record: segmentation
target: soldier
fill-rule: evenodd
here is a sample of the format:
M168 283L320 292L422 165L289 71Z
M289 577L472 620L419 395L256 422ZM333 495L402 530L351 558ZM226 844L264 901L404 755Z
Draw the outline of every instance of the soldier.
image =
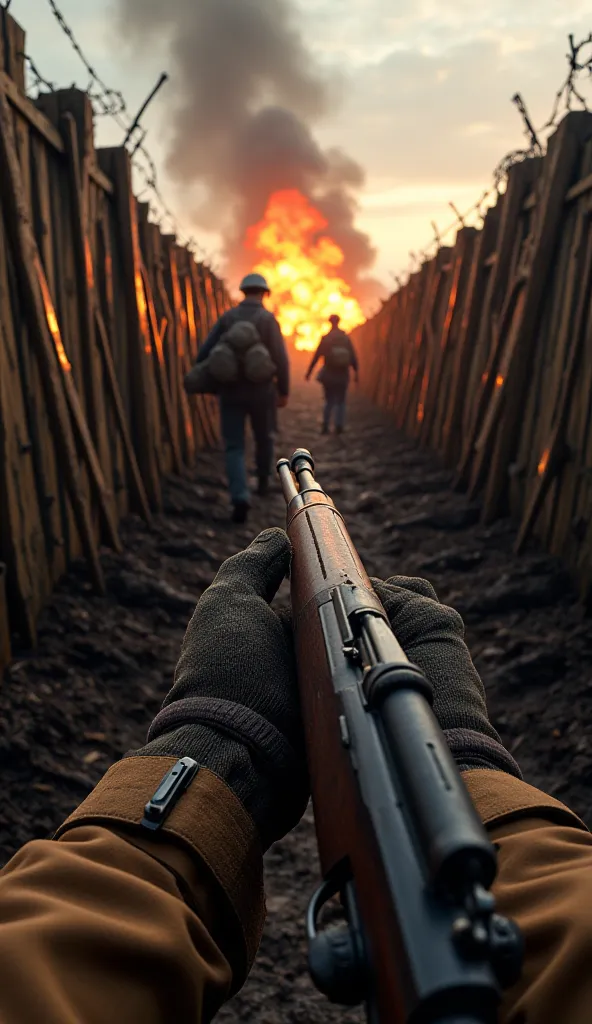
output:
M146 744L117 762L51 840L33 840L19 851L0 873L0 1019L11 1024L90 1022L94 1024L199 1024L211 1021L222 1005L241 988L255 959L264 921L263 852L297 824L307 804L308 787L289 616L279 616L269 605L289 568L291 551L286 533L274 528L261 533L247 549L227 560L199 601L185 637L173 687L150 728ZM499 910L519 924L526 944L522 978L503 995L498 1024L588 1024L592 1018L592 835L564 804L527 784L488 719L484 690L464 642L461 616L439 603L429 582L398 577L373 583L404 648L433 684L435 711L475 805L498 849L499 874L494 888ZM187 788L159 816L145 810L167 771L182 757L191 757L198 767Z
M329 319L332 326L330 331L322 338L314 354L305 377L308 382L316 364L320 358L324 358L324 365L317 378L324 388L325 398L322 429L323 434L328 434L333 413L335 420L335 431L338 435L343 432L345 421L345 405L351 367L354 372L356 384L358 381L358 361L352 342L348 335L339 328L340 317L334 314Z
M197 366L208 360L214 374L213 353L217 346L216 357L224 370L224 357L234 371L218 387L220 398L221 429L225 445L227 474L233 510L231 519L239 524L246 521L250 505L250 499L245 458L245 420L249 417L255 441L259 496L267 495L273 456L273 438L276 419L275 406L283 407L287 405L289 390L289 363L284 339L275 316L262 305L270 290L263 275L251 273L242 280L240 288L245 297L236 307L224 313L211 330L198 355ZM248 350L249 366L242 357ZM186 380L187 391L191 389L189 374ZM234 355L237 351L241 357L238 361Z

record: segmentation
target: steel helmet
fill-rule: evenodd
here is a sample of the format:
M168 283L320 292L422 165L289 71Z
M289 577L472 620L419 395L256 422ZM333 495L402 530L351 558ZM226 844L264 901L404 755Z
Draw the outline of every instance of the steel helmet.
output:
M269 293L270 289L266 280L261 274L255 273L250 273L244 277L239 286L242 292L252 289L262 290Z

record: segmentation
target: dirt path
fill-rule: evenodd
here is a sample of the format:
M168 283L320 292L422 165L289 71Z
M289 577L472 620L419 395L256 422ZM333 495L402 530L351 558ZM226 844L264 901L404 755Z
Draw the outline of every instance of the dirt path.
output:
M469 645L486 686L492 720L523 768L525 777L570 803L586 820L592 821L592 622L583 619L564 573L555 561L533 550L518 560L511 553L514 529L506 520L486 529L478 524L478 509L449 490L450 475L432 455L395 436L384 416L356 397L351 401L349 429L343 439L318 435L319 391L313 384L296 392L283 418L278 456L303 445L314 451L319 478L345 515L352 536L371 576L422 575L431 581L441 597L465 615ZM143 742L147 726L169 686L180 642L195 599L210 582L221 559L242 547L264 526L284 524L284 505L278 488L267 501L257 500L247 528L229 525L221 454L201 456L195 481L171 480L166 488L166 509L151 531L133 517L124 524L125 556L103 553L110 594L105 598L93 597L83 571L73 571L62 584L42 617L39 651L16 658L0 692L0 763L4 793L0 809L0 847L4 862L25 840L46 835L72 810L120 753ZM245 988L216 1019L264 1024L288 1024L362 1020L360 1013L331 1007L313 990L305 969L304 913L308 897L318 879L312 819L308 814L300 827L267 854L268 921L257 964Z

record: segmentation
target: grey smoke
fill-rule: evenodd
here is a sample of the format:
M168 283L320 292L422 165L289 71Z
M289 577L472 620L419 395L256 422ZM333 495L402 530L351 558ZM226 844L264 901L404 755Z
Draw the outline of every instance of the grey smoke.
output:
M179 186L205 185L209 197L196 213L203 226L223 228L231 275L240 274L245 265L240 243L245 227L261 218L269 194L277 189L297 188L313 199L329 221L329 232L345 252L343 274L358 294L376 293L374 282L359 284L359 276L373 264L375 254L368 237L353 226L357 209L356 194L365 181L362 167L338 150L322 150L311 131L316 121L331 110L333 89L330 82L298 34L291 2L284 0L117 0L117 17L125 38L136 50L164 43L169 50L170 143L166 167Z

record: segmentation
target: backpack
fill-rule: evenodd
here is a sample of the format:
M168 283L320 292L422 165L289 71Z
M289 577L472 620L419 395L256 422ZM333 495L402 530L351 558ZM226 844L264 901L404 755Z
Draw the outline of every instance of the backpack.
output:
M237 319L231 325L214 348L206 361L209 370L215 380L224 385L237 382L241 377L252 383L259 384L271 381L277 369L266 346L262 341L255 323L247 320Z
M217 394L219 390L219 385L211 373L208 366L209 359L201 363L195 364L185 376L183 382L184 388L187 394Z
M327 366L331 369L343 369L349 367L351 363L351 353L346 334L341 334L340 343L336 343L331 346L325 358Z

